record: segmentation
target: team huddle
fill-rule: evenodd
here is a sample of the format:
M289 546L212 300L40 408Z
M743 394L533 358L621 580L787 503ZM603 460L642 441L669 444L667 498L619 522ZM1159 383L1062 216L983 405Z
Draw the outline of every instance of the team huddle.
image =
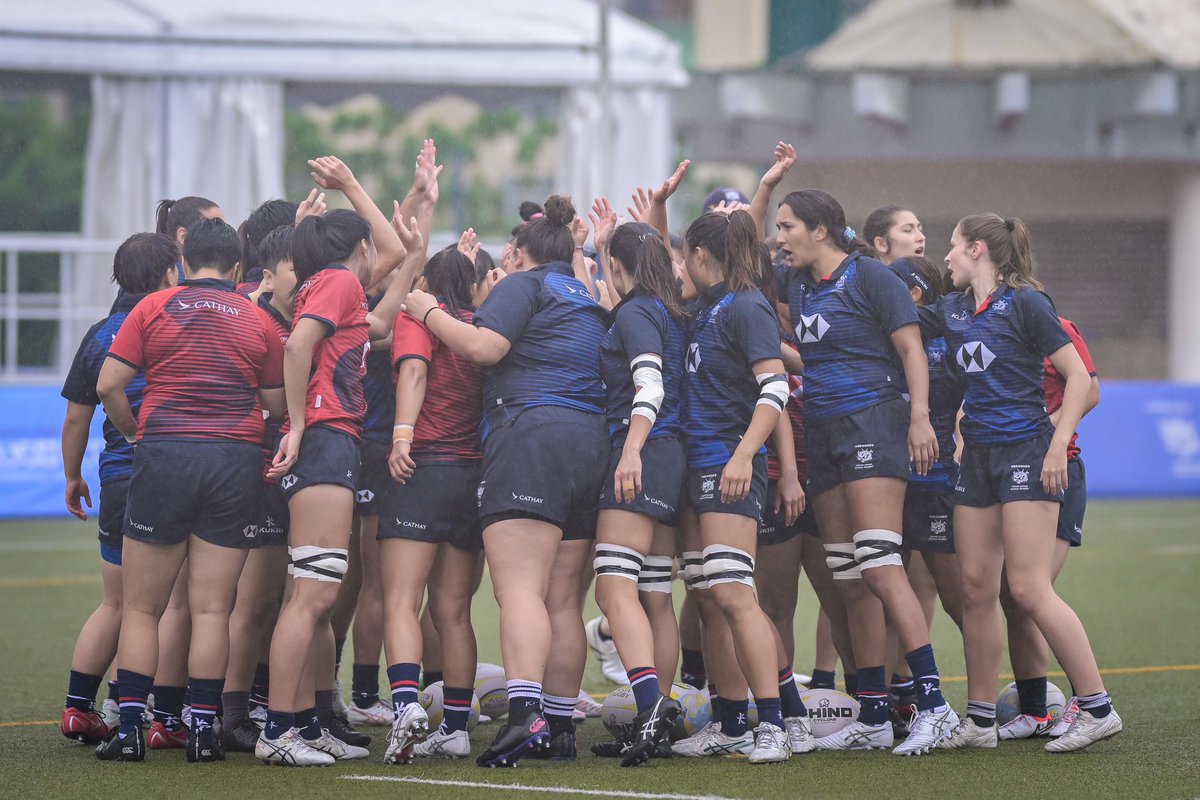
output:
M144 761L147 749L185 748L188 762L223 761L227 752L253 752L263 763L311 767L370 756L364 726L389 726L384 762L468 757L479 708L471 602L487 568L498 605L505 703L486 709L503 723L477 764L514 767L522 758L575 759L577 722L600 708L581 688L589 647L601 655L606 677L629 686L632 718L592 751L632 767L660 757L737 756L767 764L817 750L884 749L907 756L1040 736L1049 753L1073 752L1122 731L1080 620L1052 588L1070 547L1080 545L1087 487L1074 429L1100 395L1087 345L1034 279L1029 232L1019 219L973 213L957 222L943 269L928 259L919 218L894 205L871 213L859 238L837 200L819 189L790 192L776 206L776 235L763 242L773 192L797 160L794 148L781 142L753 197L718 189L683 233L672 235L666 209L690 162L656 188L638 190L625 220L601 197L582 217L566 196L526 205L497 263L469 229L454 246L427 252L439 191L435 144L424 142L410 191L385 217L344 163L329 155L309 162L317 186L303 202L266 201L235 231L216 202L195 196L160 204L157 232L132 235L113 258L118 300L82 342L62 392L68 403L63 438L67 509L84 520L92 497L80 471L95 407L105 415L98 516L104 600L83 626L74 651L61 731L107 760ZM961 717L943 698L929 627L938 600L963 633L968 703ZM801 570L821 600L815 668L804 687L795 679L793 626ZM838 660L854 718L817 732L801 693L834 689ZM1015 683L998 722L996 693L1006 627ZM711 714L697 724L673 681L682 656L681 682L705 693ZM352 629L354 678L348 706L337 673ZM1072 683L1069 701L1046 681L1051 649ZM583 624L583 606L593 581L602 617ZM326 210L324 191L340 191L354 210ZM677 615L671 590L675 578L687 588ZM377 684L382 648L391 697ZM109 668L109 701L96 702Z

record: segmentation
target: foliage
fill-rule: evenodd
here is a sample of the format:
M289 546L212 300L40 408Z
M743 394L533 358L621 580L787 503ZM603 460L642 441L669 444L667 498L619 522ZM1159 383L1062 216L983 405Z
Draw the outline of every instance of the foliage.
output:
M47 97L33 96L18 102L0 102L0 232L49 232L76 231L80 228L83 178L90 109L86 107L73 110L65 121L55 120Z

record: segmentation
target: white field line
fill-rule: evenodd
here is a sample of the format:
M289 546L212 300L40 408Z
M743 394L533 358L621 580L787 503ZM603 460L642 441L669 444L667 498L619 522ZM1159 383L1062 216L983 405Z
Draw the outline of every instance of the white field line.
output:
M582 789L562 786L558 787L449 780L441 780L394 776L348 775L341 778L347 780L407 783L451 787L514 791L566 795L579 795L600 797L631 798L638 800L734 800L720 796L667 793L646 793L626 791Z

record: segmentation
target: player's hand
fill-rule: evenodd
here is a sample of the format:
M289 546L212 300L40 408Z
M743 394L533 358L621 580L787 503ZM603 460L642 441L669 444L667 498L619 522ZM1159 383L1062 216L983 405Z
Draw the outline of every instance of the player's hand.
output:
M1066 490L1068 484L1067 475L1067 455L1065 447L1059 447L1052 443L1047 453L1042 466L1041 479L1043 489L1050 494L1056 494Z
M407 225L400 213L400 205L397 201L393 201L393 215L391 219L391 223L404 249L404 257L423 248L424 242L415 217L410 217Z
M779 184L794 165L797 159L795 148L791 144L780 142L776 145L774 154L775 162L766 172L760 180L760 184L772 188Z
M723 200L711 209L710 212L720 213L729 216L735 211L749 211L750 205L746 203L742 203L737 201L729 202Z
M392 477L398 484L405 484L414 474L416 465L411 456L412 441L394 440L388 458L388 466Z
M310 175L317 184L327 190L343 191L357 181L350 168L336 156L324 156L306 162L312 171Z
M299 225L302 220L310 216L320 216L324 214L326 210L325 194L314 188L309 194L306 199L299 204L295 218L295 224Z
M722 471L720 485L721 499L722 503L734 503L746 499L749 494L753 471L752 458L735 453L730 459Z
M683 178L691 164L690 160L685 159L678 166L673 175L666 179L660 187L652 193L651 198L653 203L663 204L676 192Z
M456 249L471 261L472 265L476 264L477 257L482 245L472 227L468 229L461 235Z
M598 304L607 311L612 311L616 304L613 299L612 294L606 281L602 279L595 279L596 289L599 295L597 299Z
M413 191L423 195L429 203L437 204L440 194L438 178L445 165L436 165L436 145L434 139L426 139L423 143L422 150L417 159L413 185Z
M66 484L65 495L66 507L72 515L84 521L88 520L88 513L82 508L81 500L86 503L88 508L92 508L92 502L88 485L85 479L81 478L68 480Z
M623 452L614 475L614 497L621 503L632 503L642 490L642 465L640 453L625 449Z
M796 474L785 476L781 476L777 484L774 511L777 515L783 509L785 525L791 527L804 511L806 502L806 496Z
M588 224L577 214L570 224L570 229L576 248L582 248L586 242L590 232Z
M646 223L652 201L653 192L639 186L636 191L632 196L633 207L627 207L628 216L634 221Z
M303 433L303 428L292 428L281 439L278 450L267 473L267 477L277 480L290 472L298 459Z
M438 306L437 301L433 295L418 289L414 289L406 297L400 308L418 321L424 322L426 314Z
M601 197L596 199L588 216L594 232L593 237L594 244L599 252L607 254L609 245L617 223L617 216L606 197Z
M910 422L908 437L909 457L918 475L925 476L937 460L939 455L938 442L933 428L927 416L920 419L915 419Z

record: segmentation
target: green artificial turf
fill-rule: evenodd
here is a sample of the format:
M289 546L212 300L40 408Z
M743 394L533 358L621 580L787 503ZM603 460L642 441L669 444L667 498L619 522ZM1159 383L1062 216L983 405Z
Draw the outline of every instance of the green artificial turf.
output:
M785 765L753 767L742 760L666 760L628 771L591 756L586 747L606 734L597 719L581 727L579 759L574 763L523 762L517 770L482 770L469 761L422 763L404 768L381 765L384 729L373 729L372 759L319 770L268 769L248 755L234 754L223 764L187 765L181 751L150 753L144 765L97 763L90 748L66 743L57 729L74 637L100 596L94 527L65 520L0 524L0 797L169 797L175 800L196 797L367 797L473 798L537 796L526 790L504 791L471 785L438 785L350 780L358 776L552 787L552 795L571 796L570 791L729 798L1033 798L1189 798L1200 796L1200 745L1192 690L1200 676L1200 502L1093 502L1089 509L1084 548L1073 551L1058 588L1082 616L1126 727L1125 734L1076 755L1048 756L1036 741L1008 743L993 751L939 752L929 757L902 759L883 753L818 753L794 758ZM948 698L961 710L965 702L961 640L943 614L936 624L934 640ZM499 662L496 608L486 581L475 602L481 661ZM815 600L804 585L797 617L797 672L811 671ZM598 694L610 689L590 662L585 687ZM478 753L494 734L495 725L480 727L472 738Z

